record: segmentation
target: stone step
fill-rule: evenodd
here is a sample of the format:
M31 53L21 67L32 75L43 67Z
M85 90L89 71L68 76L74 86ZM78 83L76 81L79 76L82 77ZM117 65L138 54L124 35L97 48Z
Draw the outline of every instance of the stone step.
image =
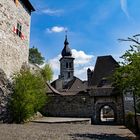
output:
M91 119L89 118L72 118L58 117L41 117L43 118L36 119L30 122L39 123L71 123L78 124L76 123L85 124L91 124Z

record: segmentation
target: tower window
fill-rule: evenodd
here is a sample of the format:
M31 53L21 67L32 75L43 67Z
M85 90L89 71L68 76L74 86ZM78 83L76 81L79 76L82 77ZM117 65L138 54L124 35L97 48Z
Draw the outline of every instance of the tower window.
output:
M72 63L69 63L69 68L72 68Z
M21 34L22 27L21 23L18 22L17 25L17 32L16 32L19 37L21 37L22 33Z
M66 68L68 68L68 62L66 62Z
M68 72L68 78L70 78L70 72Z

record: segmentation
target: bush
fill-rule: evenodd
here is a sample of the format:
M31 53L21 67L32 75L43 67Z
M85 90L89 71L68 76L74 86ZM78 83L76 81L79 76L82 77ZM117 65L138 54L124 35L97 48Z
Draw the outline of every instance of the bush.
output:
M137 108L137 113L140 113L140 98L139 101L137 103L136 110Z
M125 116L125 123L128 128L132 129L133 127L133 123L134 113L130 112L128 112Z
M13 81L13 89L14 93L12 95L10 104L10 108L12 113L13 119L14 122L19 123L23 122L29 118L35 113L42 108L42 107L46 102L47 97L46 94L46 85L44 80L41 76L36 74L37 75L32 74L31 72L27 70L28 71L23 71L20 73L14 76Z
M45 81L50 82L52 80L53 76L53 72L51 66L48 64L47 63L41 71L41 74L43 77Z

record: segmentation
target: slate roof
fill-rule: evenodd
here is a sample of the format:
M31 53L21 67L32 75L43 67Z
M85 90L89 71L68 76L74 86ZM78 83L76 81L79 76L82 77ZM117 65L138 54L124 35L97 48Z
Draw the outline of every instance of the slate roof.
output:
M78 78L74 76L74 78L70 81L69 81L65 87L66 90L67 88L70 92L74 92L85 91L87 87L84 83L83 81Z
M111 85L111 81L110 78L111 76L114 72L117 67L119 67L119 65L111 55L107 55L109 56L101 56L97 57L97 59L94 70L92 73L92 75L90 81L90 86L95 86L100 87L104 86Z
M29 11L31 12L35 11L34 7L32 5L29 0L20 0Z
M104 96L102 97L113 96L119 93L118 92L114 87L94 87L96 88L91 88L90 93L91 96L95 96L99 97Z
M61 53L61 54L63 57L68 56L72 56L72 54L71 50L68 45L69 45L69 43L67 39L67 35L64 42L64 47Z
M74 76L73 79L66 84L65 87L62 88L60 84L61 84L62 80L60 79L58 79L52 82L51 85L52 87L53 85L53 89L54 88L60 92L60 94L65 95L75 95L79 93L80 92L86 92L87 87L87 83L85 80L84 82L78 78Z
M55 94L60 95L60 92L55 89L47 82L46 81L47 89L47 93L50 94Z

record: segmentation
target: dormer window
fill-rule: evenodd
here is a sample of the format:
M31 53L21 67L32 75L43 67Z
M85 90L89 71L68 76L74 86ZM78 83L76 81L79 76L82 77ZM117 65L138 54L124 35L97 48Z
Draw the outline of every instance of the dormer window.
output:
M22 24L18 22L17 25L17 30L16 34L20 37L22 37L22 31L21 33L22 29Z

